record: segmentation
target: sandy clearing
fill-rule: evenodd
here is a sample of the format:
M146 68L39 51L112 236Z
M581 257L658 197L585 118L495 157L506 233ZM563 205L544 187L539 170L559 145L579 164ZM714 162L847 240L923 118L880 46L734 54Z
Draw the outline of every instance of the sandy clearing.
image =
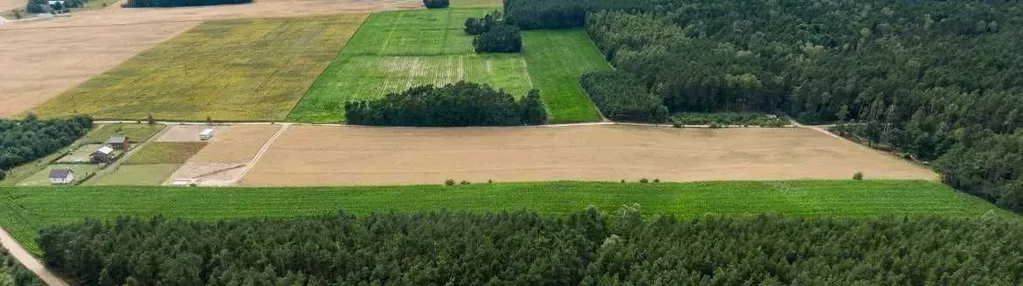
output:
M192 157L173 174L169 177L165 184L173 184L177 181L185 181L202 185L211 186L234 185L247 170L247 167L268 140L281 129L283 125L260 125L234 125L227 127L221 127L209 144ZM193 129L176 126L182 130L182 134L190 134Z
M71 17L62 17L49 20L11 23L0 27L0 71L3 75L0 79L0 103L0 118L13 116L26 111L93 77L98 75L158 43L169 39L207 20L283 17L423 8L421 0L261 0L254 4L158 9L131 9L116 7L74 13ZM45 35L59 29L60 37L50 37Z
M27 5L27 1L21 0L0 0L0 11L6 11L15 9L19 8L23 8L23 6ZM14 20L12 19L7 19L10 20Z
M672 181L805 179L849 179L856 171L863 171L868 179L937 179L935 173L905 161L887 156L859 145L802 128L754 129L678 129L611 125L548 128L475 128L431 129L291 126L241 181L246 186L438 184L448 179L484 182L488 180L509 181L585 180L600 181L637 180L644 177Z
M282 125L234 125L229 128L221 130L214 136L214 140L188 161L192 162L244 163L249 163L269 139L280 129Z
M9 117L25 111L58 95L63 91L105 71L160 42L171 38L195 26L199 22L183 22L124 26L82 27L64 28L60 36L49 37L45 35L48 30L22 30L5 28L21 25L17 24L0 26L0 75L0 103L0 117Z
M212 126L208 125L173 125L168 128L155 142L205 142L198 137L202 131L206 129L214 129L215 131L213 138L207 141L212 142L220 141L221 132L231 127L232 126L220 125L216 125Z

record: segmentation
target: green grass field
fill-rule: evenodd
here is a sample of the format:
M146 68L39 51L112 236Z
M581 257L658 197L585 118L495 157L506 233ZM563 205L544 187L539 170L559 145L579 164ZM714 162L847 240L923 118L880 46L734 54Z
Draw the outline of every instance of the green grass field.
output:
M280 217L322 214L342 209L362 215L373 212L447 210L477 212L524 209L558 215L580 210L592 205L611 212L623 204L640 203L645 214L690 217L708 214L733 215L750 215L764 213L804 216L873 217L887 215L932 215L966 217L978 217L987 214L1009 217L1015 216L978 198L957 192L941 184L923 181L880 181L802 181L662 183L658 184L578 182L505 183L446 187L442 186L287 188L191 188L155 187L0 188L0 223L29 248L37 251L33 237L42 226L75 222L87 217L109 219L122 215L157 215L203 220L250 217Z
M485 15L489 9L441 9L436 10L389 12L373 13L326 71L320 76L288 117L296 121L326 123L344 121L344 103L353 101L379 98L388 93L404 91L410 87L429 84L442 85L462 80L490 85L519 97L524 96L531 87L524 60L518 54L488 55L478 55L473 51L472 38L463 32L464 19Z
M367 16L360 14L340 14L342 15L279 19L251 19L207 22L169 41L160 44L38 107L32 111L43 117L57 117L75 114L87 114L100 119L145 119L150 113L157 119L202 121L209 117L215 120L282 120L303 95L316 76L323 71Z
M106 143L111 136L118 135L123 135L128 137L129 141L134 142L144 142L165 128L164 124L136 124L112 123L110 124L105 124L87 134L83 140L86 142L100 144Z
M199 151L206 146L206 142L153 142L148 144L140 150L133 154L126 160L124 164L138 165L147 164L182 164Z
M572 30L543 30L527 31L523 33L524 54L530 76L536 88L541 91L541 96L550 112L551 123L568 123L601 121L600 115L580 84L580 78L585 72L610 70L611 66L604 59L583 29Z
M503 7L503 0L451 0L449 8L482 8L486 7L499 9Z
M122 164L110 173L102 175L98 175L94 178L84 183L84 185L98 185L137 186L153 186L160 185L170 177L182 164L178 164L169 163L167 164L146 164L142 165L126 164Z

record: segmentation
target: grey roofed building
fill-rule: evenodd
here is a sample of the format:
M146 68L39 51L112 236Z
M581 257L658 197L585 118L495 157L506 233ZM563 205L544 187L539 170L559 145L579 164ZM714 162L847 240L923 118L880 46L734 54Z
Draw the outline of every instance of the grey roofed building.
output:
M122 144L126 142L127 138L126 136L122 135L118 135L110 137L107 143L110 144L114 144L118 143Z
M62 168L56 168L50 170L49 178L54 179L62 179L67 178L71 171L70 169Z

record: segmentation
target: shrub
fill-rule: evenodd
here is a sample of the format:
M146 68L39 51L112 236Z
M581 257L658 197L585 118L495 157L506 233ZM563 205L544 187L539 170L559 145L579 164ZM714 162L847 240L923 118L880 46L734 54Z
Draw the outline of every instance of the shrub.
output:
M472 184L468 181L464 181L464 180L460 182L460 185L469 185Z
M581 85L604 115L614 120L621 121L646 122L665 122L668 118L668 111L658 96L648 93L635 77L625 72L617 71L587 73L582 76Z
M863 180L864 176L862 172L856 172L853 176L853 180Z
M481 53L516 53L521 51L522 42L521 31L518 27L504 24L500 24L479 35L472 41L476 52Z
M652 181L655 183L660 183L661 181L657 178L656 178Z
M456 183L456 181L452 179L449 179L445 181L445 185L448 186L454 186Z
M541 124L546 121L546 112L539 112L543 107L536 90L524 98L522 103L517 103L511 95L503 91L495 90L489 86L462 82L439 87L435 87L431 85L415 87L401 93L393 93L376 100L347 103L345 107L348 124L387 126L509 126L527 124Z
M479 35L489 31L494 27L503 23L502 15L500 11L494 11L489 13L482 18L474 18L474 17L466 19L464 26L465 26L464 30L466 34L471 35Z
M642 178L638 181L641 183L649 183L649 180L646 178Z
M431 9L440 8L446 8L450 6L449 0L423 0L424 4L427 8Z

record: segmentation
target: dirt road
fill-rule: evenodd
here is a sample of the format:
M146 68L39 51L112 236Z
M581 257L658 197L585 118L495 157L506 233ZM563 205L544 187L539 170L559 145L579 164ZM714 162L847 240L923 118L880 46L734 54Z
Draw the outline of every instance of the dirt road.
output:
M68 285L54 274L44 267L42 263L37 260L24 249L7 231L0 227L0 243L9 253L29 270L31 271L41 278L46 284L53 286L64 286Z

